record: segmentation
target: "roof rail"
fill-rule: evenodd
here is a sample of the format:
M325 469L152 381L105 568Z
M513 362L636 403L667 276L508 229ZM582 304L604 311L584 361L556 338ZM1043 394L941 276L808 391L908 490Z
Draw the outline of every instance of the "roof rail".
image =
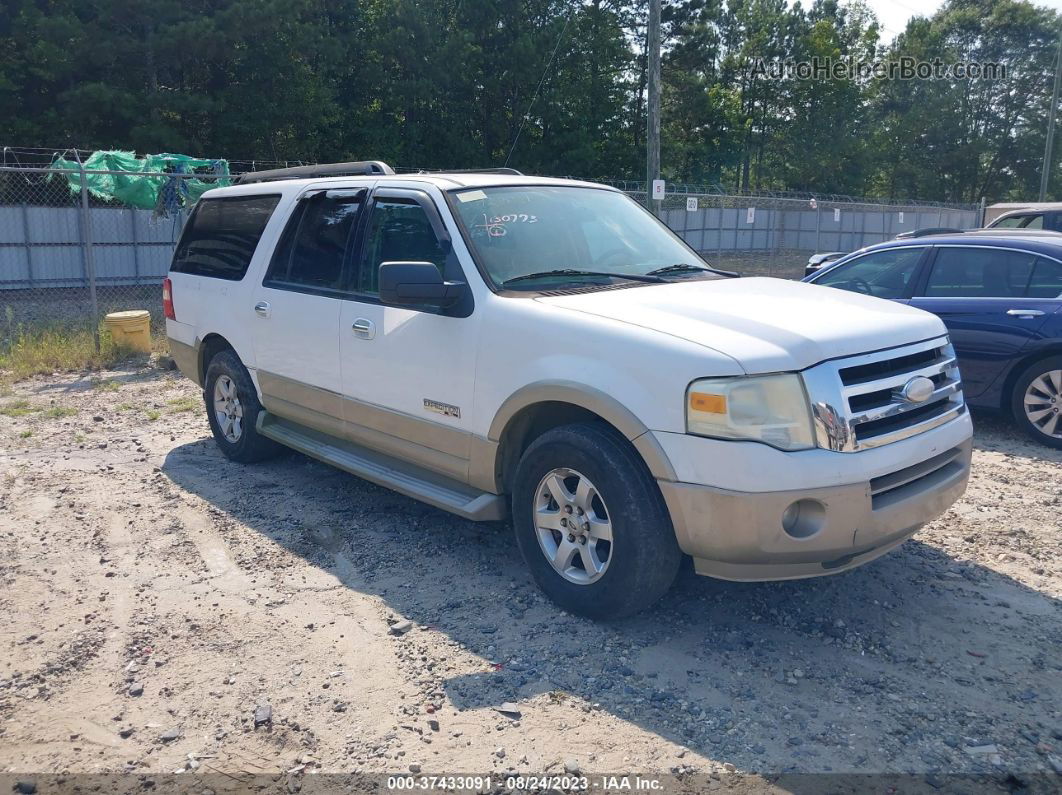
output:
M347 176L378 175L391 175L395 173L391 167L382 161L358 161L351 162L311 165L269 170L248 172L235 178L234 183L238 185L292 179Z
M523 173L515 169L507 167L496 167L494 168L447 169L442 169L438 171L428 171L422 172L428 174L496 174L503 175L524 176Z

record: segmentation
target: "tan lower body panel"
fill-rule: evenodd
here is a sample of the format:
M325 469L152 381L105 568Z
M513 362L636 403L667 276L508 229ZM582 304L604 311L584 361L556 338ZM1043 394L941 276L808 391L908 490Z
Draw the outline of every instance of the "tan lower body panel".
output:
M259 369L258 380L261 389L263 406L271 413L304 426L383 453L446 476L463 483L470 483L471 455L473 447L481 455L490 453L489 445L473 444L475 437L470 433L355 400L331 391L308 385ZM477 471L473 484L480 488L486 481ZM478 469L494 469L492 460L487 464L477 462Z
M180 372L198 385L203 386L200 382L199 373L198 351L194 346L169 338L168 342L170 354Z

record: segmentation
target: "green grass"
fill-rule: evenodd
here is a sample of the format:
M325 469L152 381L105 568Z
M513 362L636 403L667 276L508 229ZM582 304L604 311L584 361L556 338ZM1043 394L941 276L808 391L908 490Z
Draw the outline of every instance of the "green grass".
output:
M137 408L133 403L124 402L117 405L116 408L119 411L125 412L132 411L136 410Z
M30 437L34 434L32 430L22 430L18 435L20 439L25 439Z
M78 409L71 407L55 405L47 409L42 412L42 416L53 419L61 418L74 415L78 413Z
M19 399L2 405L0 405L0 415L15 417L25 416L35 412L40 411L40 407L34 406L27 400L23 399Z
M113 366L135 354L132 350L116 344L105 330L100 331L100 351L96 350L94 338L90 329L82 328L53 328L37 330L20 329L5 343L0 347L0 371L4 371L5 376L13 380L20 380L40 374L48 374L59 371L72 371L95 370Z
M83 444L86 440L86 436L80 432L76 432L74 435L74 442L78 444Z
M158 420L161 416L161 412L155 409L151 409L146 412L146 415L149 421L154 421Z
M98 391L109 392L114 392L119 390L122 386L121 382L111 379L105 380L95 379L93 382L93 389Z
M200 400L195 397L184 396L179 398L173 399L168 401L169 413L177 413L197 410L201 404Z

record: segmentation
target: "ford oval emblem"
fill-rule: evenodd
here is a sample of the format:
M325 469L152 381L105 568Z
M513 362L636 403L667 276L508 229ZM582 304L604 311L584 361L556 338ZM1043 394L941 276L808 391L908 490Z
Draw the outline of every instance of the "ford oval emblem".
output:
M900 395L904 400L910 403L919 403L924 402L930 398L934 392L936 388L934 383L931 379L924 376L916 376L908 381L901 390Z

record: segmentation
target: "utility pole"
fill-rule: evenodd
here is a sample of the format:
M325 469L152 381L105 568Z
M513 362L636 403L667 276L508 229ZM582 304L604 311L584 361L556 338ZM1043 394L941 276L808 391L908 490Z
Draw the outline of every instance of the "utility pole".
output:
M647 41L647 160L646 207L653 210L654 206L652 199L652 181L660 178L660 101L661 37L661 0L649 0L649 15ZM656 214L659 214L659 207L656 207Z
M1045 150L1039 195L1039 201L1045 201L1053 156L1053 142L1055 130L1057 109L1059 101L1060 85L1062 81L1062 30L1060 30L1053 89L1045 146Z

